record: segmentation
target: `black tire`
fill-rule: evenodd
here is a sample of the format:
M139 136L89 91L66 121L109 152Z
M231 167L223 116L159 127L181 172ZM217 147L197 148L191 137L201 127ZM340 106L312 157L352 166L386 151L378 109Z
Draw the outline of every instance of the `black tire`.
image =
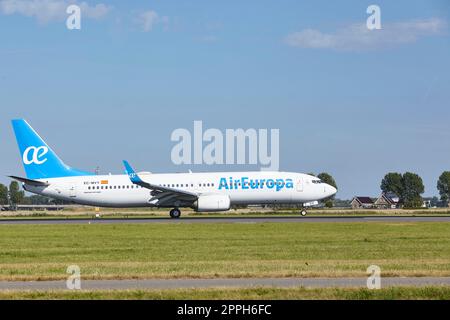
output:
M180 217L181 215L181 211L179 209L175 208L171 210L170 213L170 217L176 219Z
M307 211L303 209L301 212L301 214L302 216L306 216L307 212Z

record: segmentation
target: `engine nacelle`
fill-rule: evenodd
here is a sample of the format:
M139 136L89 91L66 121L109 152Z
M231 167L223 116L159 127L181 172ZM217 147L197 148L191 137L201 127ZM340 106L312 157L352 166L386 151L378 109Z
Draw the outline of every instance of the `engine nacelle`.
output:
M220 211L226 211L230 209L231 203L229 195L210 194L212 195L201 195L195 203L194 205L194 209L199 212Z

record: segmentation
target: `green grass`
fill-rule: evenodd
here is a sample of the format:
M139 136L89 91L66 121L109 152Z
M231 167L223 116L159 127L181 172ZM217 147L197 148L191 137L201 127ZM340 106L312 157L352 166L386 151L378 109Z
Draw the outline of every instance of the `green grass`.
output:
M0 300L11 299L134 299L151 299L156 300L160 299L169 300L174 299L178 300L191 299L199 300L210 299L230 300L249 299L268 299L273 300L304 299L313 300L311 299L356 300L371 300L375 299L392 300L406 300L419 299L446 300L450 299L450 287L427 287L421 288L393 287L379 290L375 290L348 288L342 289L337 288L323 289L291 288L287 289L281 288L259 288L239 289L235 288L225 289L181 289L159 290L140 290L106 291L14 291L0 292Z
M285 277L320 277L365 276L368 265L375 264L381 267L383 276L450 276L450 223L267 223L231 224L227 223L189 224L171 222L162 224L96 224L58 225L0 225L0 280L28 280L67 279L66 267L73 264L80 265L82 279L145 278Z
M308 210L308 216L406 216L450 216L450 209L446 208L432 209L413 209L377 210L373 209L359 210L331 208L333 209L312 209ZM36 218L43 219L62 219L66 218L75 219L85 219L94 218L96 213L93 209L82 207L84 208L70 209L59 211L29 211L1 212L0 219L32 219ZM278 217L295 216L299 217L299 209L281 209L271 210L241 209L233 210L226 212L217 212L199 213L189 209L182 209L182 215L196 218L201 217L259 217L274 216ZM169 217L168 209L143 208L133 209L114 209L102 208L98 213L104 218L154 218Z

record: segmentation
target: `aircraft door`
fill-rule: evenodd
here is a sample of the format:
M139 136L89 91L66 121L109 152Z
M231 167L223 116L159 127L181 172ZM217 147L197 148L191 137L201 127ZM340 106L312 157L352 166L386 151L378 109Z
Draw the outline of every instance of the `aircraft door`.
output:
M298 180L297 178L296 187L296 191L299 192L303 192L303 182L301 178L299 178Z

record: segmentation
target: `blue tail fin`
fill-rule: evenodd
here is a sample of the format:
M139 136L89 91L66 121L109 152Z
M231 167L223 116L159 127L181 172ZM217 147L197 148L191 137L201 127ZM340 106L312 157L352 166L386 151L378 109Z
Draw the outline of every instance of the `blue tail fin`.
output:
M39 179L63 177L78 176L92 175L92 173L83 172L75 169L73 169L63 163L63 162L54 152L33 129L26 121L22 119L12 120L12 124L20 152L26 175L28 179Z

